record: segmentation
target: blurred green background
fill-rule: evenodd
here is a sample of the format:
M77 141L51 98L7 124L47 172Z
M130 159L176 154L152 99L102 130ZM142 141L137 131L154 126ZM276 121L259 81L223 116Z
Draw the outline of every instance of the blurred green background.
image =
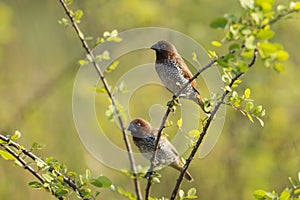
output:
M103 165L91 156L82 145L75 128L72 113L72 88L79 65L78 60L84 58L85 54L73 30L58 24L58 20L65 15L60 3L52 0L34 1L1 0L0 5L0 127L1 133L12 133L19 129L23 134L20 142L26 147L30 147L33 142L47 144L46 150L37 153L43 157L53 156L67 165L69 169L83 174L86 168L91 169L94 175L104 174L117 184L133 192L132 181L122 174ZM297 19L281 21L274 26L276 34L274 41L281 43L290 54L290 58L285 64L286 68L284 72L279 74L270 69L266 69L259 61L252 70L244 78L243 89L250 86L255 104L261 104L266 108L265 127L263 128L257 123L252 124L237 111L228 109L224 128L218 143L210 154L203 159L196 159L189 169L196 180L192 183L183 182L183 189L195 187L201 199L252 199L252 192L257 189L275 190L280 191L289 184L287 177L295 177L300 169L300 109L298 104L300 100L299 79L300 69L299 45L300 26L298 14ZM80 8L85 12L81 26L84 33L97 39L104 31L116 29L120 32L133 28L148 26L156 26L174 29L192 37L207 49L213 48L209 41L222 39L222 32L209 28L209 21L226 13L241 13L238 1L231 0L214 2L209 0L168 1L142 1L90 0L88 1L77 1L72 5L74 9ZM44 190L35 190L28 187L28 182L34 180L31 174L0 158L0 199L55 199ZM153 197L169 196L175 182L175 170L165 168L161 172L164 178L160 184L152 187ZM99 199L121 199L123 198L109 190L102 190ZM121 132L114 132L112 138L120 147L124 148ZM150 61L154 59L154 52L146 50L142 52ZM135 113L142 113L145 108L136 106ZM167 92L165 100L172 96ZM289 4L288 0L279 3Z

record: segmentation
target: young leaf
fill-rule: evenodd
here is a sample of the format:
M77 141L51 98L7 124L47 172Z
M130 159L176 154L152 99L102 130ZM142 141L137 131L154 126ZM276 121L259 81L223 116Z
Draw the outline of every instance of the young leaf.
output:
M211 43L212 45L217 47L221 47L222 45L220 42L216 41L212 41Z
M183 198L184 196L184 192L181 188L178 193L180 198Z
M215 29L219 28L224 29L227 24L227 19L223 17L219 17L221 18L216 18L211 21L210 26L211 28L215 28Z
M39 150L44 149L46 145L45 144L41 144L34 142L32 145L32 149Z
M43 184L39 182L35 181L31 182L29 182L28 185L33 188L38 188L36 189L41 188L43 187Z
M188 196L195 196L196 194L196 188L190 188L187 193Z
M110 187L112 183L111 180L110 180L105 176L101 176L96 179L93 179L91 183L92 184L95 186L101 188L99 187L103 187L105 188Z
M244 92L245 98L248 99L250 97L251 91L248 87Z
M0 153L1 157L5 159L6 160L15 160L15 157L13 156L9 153L3 150L0 150Z
M264 127L264 123L262 119L258 117L255 118L259 121L259 122L262 127Z
M70 191L66 188L59 188L55 193L57 197L65 197L69 192Z
M180 129L182 126L182 118L180 118L177 122L177 125Z
M14 134L11 136L11 140L16 140L20 138L21 136L21 132L17 130L16 130Z
M243 8L248 9L253 9L254 7L254 0L240 0L240 3Z

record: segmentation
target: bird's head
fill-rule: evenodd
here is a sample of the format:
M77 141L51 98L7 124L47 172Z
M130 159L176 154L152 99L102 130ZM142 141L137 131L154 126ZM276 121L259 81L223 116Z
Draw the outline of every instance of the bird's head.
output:
M151 46L151 50L152 49L156 52L156 56L158 60L161 59L171 59L175 57L178 53L174 45L171 43L167 41L162 40L160 41Z
M127 130L131 132L132 136L137 137L145 137L145 136L153 131L153 129L149 122L146 121L146 120L139 118L138 118L131 121Z

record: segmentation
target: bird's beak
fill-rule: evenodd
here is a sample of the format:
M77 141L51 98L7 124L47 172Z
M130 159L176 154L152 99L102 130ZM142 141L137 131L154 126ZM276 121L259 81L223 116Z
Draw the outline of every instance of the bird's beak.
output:
M126 129L129 131L137 131L136 127L131 123L130 123L129 127Z
M156 51L160 51L160 47L159 47L158 43L155 43L155 44L151 46L151 49Z

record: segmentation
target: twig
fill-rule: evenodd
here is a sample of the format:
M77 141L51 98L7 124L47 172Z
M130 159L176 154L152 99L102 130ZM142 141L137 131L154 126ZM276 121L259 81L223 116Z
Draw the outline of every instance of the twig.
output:
M196 153L206 134L209 127L221 105L223 104L225 97L231 92L228 90L226 90L223 94L220 101L218 102L211 113L210 117L207 120L205 126L204 126L200 135L198 139L185 164L182 169L180 174L176 182L176 184L172 192L170 200L174 200L176 197L180 186L183 179L184 175L188 168ZM256 50L255 48L254 53L252 60L248 65L248 68L251 68L254 64L256 62L257 54L257 48ZM229 85L229 87L233 87L232 86L236 80L237 80L245 73L243 72L234 77L231 81Z
M156 156L159 142L162 134L163 128L164 130L166 119L167 121L168 116L172 110L172 106L173 105L169 104L166 111L164 115L158 131L157 137L154 149L150 162L150 167L146 175L148 180L147 183L145 197L146 200L148 200L150 193L150 189L152 184L151 175L153 171L155 165L154 162L156 160ZM204 71L211 67L217 60L218 59L212 59L207 65L202 68L186 83L185 83L177 93L175 93L172 99L173 102L177 99L183 90Z
M21 154L17 153L8 146L10 146L20 151L25 155L32 159L32 160L41 162L44 166L47 166L47 164L37 156L19 144L0 134L0 140L4 141L6 143L0 143L0 146L17 160L25 170L27 170L32 174L43 184L46 182L44 178L36 171L30 166L28 164L25 160L20 157ZM67 183L74 191L78 193L80 197L84 197L81 193L79 188L72 180L67 177L66 177L58 171L53 169L54 168L49 168L49 172L54 172L59 176L63 177L65 183ZM51 190L52 194L57 197L55 193ZM62 197L57 198L61 200L64 198ZM51 191L47 188L44 188L49 191ZM87 200L89 199L84 199Z
M275 23L284 17L285 17L293 13L295 13L299 11L297 10L291 10L286 13L277 15L276 17L267 24L261 27L263 28L267 25L271 25Z
M111 99L112 105L115 109L114 109L120 125L124 140L130 163L131 169L133 173L134 177L133 182L134 180L134 185L136 194L138 200L141 200L142 198L140 186L137 174L137 171L134 158L132 153L132 149L127 135L125 132L125 128L123 120L119 112L116 102L115 98L111 92L109 88L109 86L105 78L103 73L98 65L95 60L95 57L88 45L83 35L74 19L74 18L68 7L64 1L65 0L59 0L65 11L71 22L73 27L81 42L85 50L90 57L91 61L99 76L110 99Z

